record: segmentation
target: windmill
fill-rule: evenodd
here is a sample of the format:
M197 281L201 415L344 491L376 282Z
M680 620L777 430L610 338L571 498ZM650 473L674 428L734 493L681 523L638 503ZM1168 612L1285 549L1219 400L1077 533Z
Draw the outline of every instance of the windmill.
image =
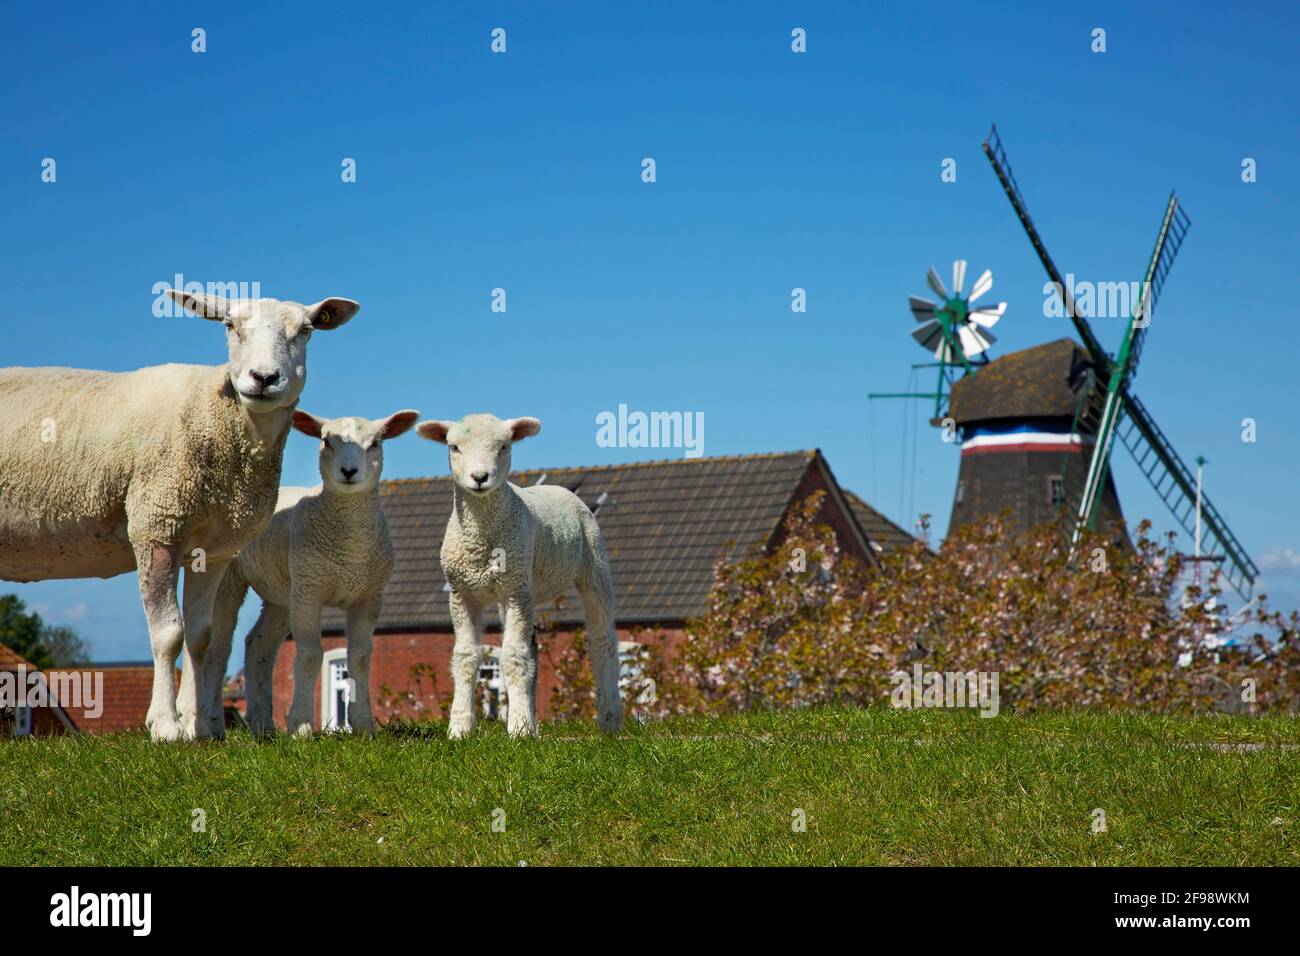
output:
M992 288L992 272L986 269L975 282L968 296L962 297L967 261L955 260L953 264L953 292L950 296L933 266L928 270L927 283L943 301L942 305L920 296L909 296L909 306L916 320L922 324L912 336L925 350L933 352L941 367L961 365L968 372L973 371L969 360L985 352L996 339L989 331L1005 311L1006 303L1001 302L993 306L974 306L975 301Z
M913 368L934 367L938 369L935 393L872 393L871 398L923 397L935 399L934 424L943 418L950 389L956 377L972 374L987 361L986 352L996 339L990 330L1004 314L1006 303L975 305L992 288L993 278L990 269L980 273L967 295L963 291L968 262L959 258L952 265L952 292L947 291L935 267L928 270L927 283L941 302L915 295L909 296L909 307L919 326L912 334L919 345L935 356L935 362L918 365Z
M1062 503L1074 505L1076 543L1084 528L1094 529L1105 511L1119 512L1110 477L1110 460L1115 438L1119 438L1180 525L1199 542L1202 555L1220 562L1226 581L1247 600L1259 571L1211 501L1200 492L1196 475L1185 464L1132 390L1132 382L1158 298L1191 222L1172 192L1167 203L1154 247L1118 352L1112 357L1101 346L1047 250L1030 217L995 125L982 147L1082 341L1088 367L1083 374L1071 371L1071 384L1080 397L1072 425L1062 444L1086 452L1087 462L1081 488L1071 495L1064 470L1058 487Z

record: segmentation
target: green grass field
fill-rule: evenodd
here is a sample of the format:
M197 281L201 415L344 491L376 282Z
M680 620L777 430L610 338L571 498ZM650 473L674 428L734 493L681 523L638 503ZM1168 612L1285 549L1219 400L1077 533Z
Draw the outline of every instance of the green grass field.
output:
M545 724L541 740L511 741L495 725L453 745L439 724L365 740L342 736L258 742L238 731L225 742L153 746L144 734L4 741L0 750L0 865L224 864L751 865L817 864L1250 865L1300 864L1300 722L1285 719L1169 718L1082 714L982 719L970 713L881 710L760 714L724 719L681 719L632 728L621 739L603 739L587 724ZM1093 833L1094 808L1105 810L1107 831ZM207 832L193 832L194 810L204 811ZM797 810L806 818L806 830L796 833Z

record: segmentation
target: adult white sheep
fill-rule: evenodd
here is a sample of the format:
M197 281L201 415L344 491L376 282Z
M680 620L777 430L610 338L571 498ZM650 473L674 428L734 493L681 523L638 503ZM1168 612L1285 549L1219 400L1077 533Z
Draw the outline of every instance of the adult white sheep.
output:
M294 635L295 661L292 705L287 719L290 732L305 736L312 732L313 695L322 660L320 625L322 609L331 606L346 611L348 673L355 691L348 710L352 728L365 733L374 731L369 690L371 650L383 592L394 565L394 552L379 496L384 441L402 435L414 425L420 413L408 409L378 420L351 417L325 420L303 411L294 411L293 428L321 440L319 462L322 484L319 488L281 488L275 515L265 531L242 549L230 565L218 593L204 684L212 695L208 712L211 719L220 719L220 693L238 610L250 586L263 600L263 609L245 641L246 719L254 734L273 731L271 682L278 648L290 631ZM213 733L219 735L223 728L215 723Z
M597 695L597 720L602 730L617 732L624 721L619 682L618 638L613 628L614 598L607 553L595 517L579 497L567 489L550 485L516 486L508 482L512 444L541 430L536 418L501 419L478 413L458 421L425 421L416 426L419 436L447 444L453 480L453 509L440 551L441 565L452 590L449 603L455 634L452 668L454 690L449 729L452 740L469 734L474 724L473 691L482 656L484 609L498 603L503 624L501 668L509 702L507 731L513 736L535 735L538 650L534 627L534 607L559 597L571 586L576 586L585 605L586 630Z
M155 741L208 735L210 723L200 717L196 700L207 700L192 678L202 672L216 591L231 556L266 527L274 511L284 446L293 409L305 383L307 345L312 330L335 330L353 317L360 305L348 299L330 298L309 306L270 299L234 299L170 290L168 296L187 310L225 325L229 361L223 366L162 365L123 373L54 368L0 370L0 573L0 578L19 581L114 576L137 568L155 667L147 724ZM183 643L195 666L183 686L185 726L178 720L173 668ZM182 603L177 600L178 575L186 564Z

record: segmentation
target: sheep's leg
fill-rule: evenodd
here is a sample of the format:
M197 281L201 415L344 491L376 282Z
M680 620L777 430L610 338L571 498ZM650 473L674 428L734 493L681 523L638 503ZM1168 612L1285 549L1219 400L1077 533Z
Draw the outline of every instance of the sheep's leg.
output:
M509 704L506 730L512 736L536 736L538 732L536 713L536 690L538 667L538 651L534 625L531 595L519 595L503 603L503 640L501 654L502 677L506 685Z
M587 640L597 698L597 722L602 731L616 733L621 729L624 714L619 685L620 669L617 634L613 626L613 589L607 568L598 568L589 580L578 580L576 584L584 602Z
M273 713L273 674L279 648L290 629L289 610L285 607L264 602L259 617L245 638L245 668L246 720L251 733L259 736L275 733Z
M185 660L177 705L182 735L193 740L213 735L207 707L212 696L204 684L207 673L207 652L211 639L215 598L229 563L228 559L208 562L204 571L185 569L182 595ZM224 661L222 661L219 681L224 681Z
M314 699L323 657L320 628L321 602L294 594L291 603L291 627L295 644L294 684L292 702L288 719L288 731L298 736L311 736L313 729Z
M347 648L348 670L354 697L349 706L349 719L353 730L362 733L373 733L375 729L371 708L370 685L370 670L374 629L379 616L380 602L378 598L360 600L349 607L347 613Z
M453 684L453 701L450 714L448 737L453 740L464 737L473 729L475 722L474 692L480 666L482 662L483 620L482 608L467 603L458 592L453 590L448 601L455 634L451 665Z
M141 597L149 630L154 666L154 676L151 701L146 720L152 739L158 741L179 739L182 731L177 716L174 676L176 659L183 646L184 633L177 595L177 585L180 566L177 549L161 545L148 544L135 547Z

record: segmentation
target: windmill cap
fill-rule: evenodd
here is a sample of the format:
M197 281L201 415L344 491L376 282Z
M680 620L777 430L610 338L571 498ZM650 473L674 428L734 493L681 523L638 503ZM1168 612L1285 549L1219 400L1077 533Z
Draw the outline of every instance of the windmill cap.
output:
M1002 356L952 384L948 414L959 425L997 419L1074 417L1092 360L1085 349L1069 337Z

